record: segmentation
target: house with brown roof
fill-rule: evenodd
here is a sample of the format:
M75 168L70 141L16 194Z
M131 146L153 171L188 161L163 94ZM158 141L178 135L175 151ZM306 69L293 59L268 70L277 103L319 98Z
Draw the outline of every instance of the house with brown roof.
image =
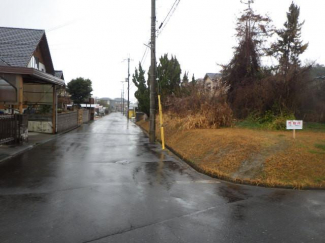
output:
M52 60L45 32L44 30L14 28L0 27L0 109L14 113L18 113L22 114L26 112L30 114L28 126L42 132L53 133L57 133L57 90L61 87L65 86L65 83L62 71L55 71Z

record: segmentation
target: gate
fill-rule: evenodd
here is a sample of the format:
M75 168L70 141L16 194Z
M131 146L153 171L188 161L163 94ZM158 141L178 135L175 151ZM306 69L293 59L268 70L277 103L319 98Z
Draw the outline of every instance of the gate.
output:
M0 144L13 143L19 143L26 139L27 139L28 130L28 117L25 115L16 114L14 115L0 115Z

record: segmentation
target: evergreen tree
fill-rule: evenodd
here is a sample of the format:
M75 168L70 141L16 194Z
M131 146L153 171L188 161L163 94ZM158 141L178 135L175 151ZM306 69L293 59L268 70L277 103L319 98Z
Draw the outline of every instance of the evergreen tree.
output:
M233 49L235 49L233 57L229 63L223 66L222 75L222 79L225 85L229 87L228 94L228 100L235 112L238 111L240 112L244 109L248 110L253 101L252 97L249 97L240 90L245 89L249 89L248 87L252 85L262 78L264 72L262 68L260 58L267 53L266 52L265 43L268 37L272 35L271 19L267 17L255 13L251 7L252 0L248 0L248 7L237 21L236 31L237 31L236 37L238 38L238 46Z
M184 85L188 84L189 80L188 76L188 72L185 72L182 79L182 84Z
M148 116L150 113L150 94L148 86L146 84L145 76L145 72L142 67L141 64L140 62L138 70L136 67L132 80L135 85L138 89L135 93L135 96L138 101L138 106L139 110L147 114Z
M171 59L168 58L168 54L163 55L159 60L160 62L157 68L158 88L162 98L163 99L170 95L174 94L174 95L178 96L180 92L181 74L181 68L179 63L176 57L172 55Z
M195 77L193 73L192 78L190 83L192 87L195 87L197 84L197 79L196 81Z
M233 57L228 65L223 66L223 78L230 87L231 90L235 89L237 84L243 83L249 79L250 81L255 78L258 77L261 70L260 57L264 55L266 48L264 47L267 37L272 36L272 28L270 25L271 19L254 13L254 12L250 5L253 1L249 0L249 6L244 12L240 18L238 18L236 30L237 32L236 36L239 42L238 46L234 48L235 50Z
M307 89L308 84L308 74L311 67L302 67L299 57L307 48L309 44L303 44L301 40L301 29L304 23L305 22L299 23L300 8L292 2L287 13L287 19L282 29L276 31L278 38L277 42L272 45L270 52L273 56L277 58L279 63L277 70L278 70L276 77L278 89L278 97L277 102L281 113L286 112L292 113L296 115L298 114L303 102L301 98L302 96L302 92Z
M295 70L300 67L301 61L300 63L299 57L307 48L309 43L303 44L301 40L301 29L304 23L305 22L299 23L300 8L292 2L289 8L289 12L287 14L287 20L284 24L284 28L276 31L276 32L279 37L279 39L276 43L272 45L272 49L271 51L274 56L279 59L279 72L284 75L288 73L289 69L293 68Z
M195 85L196 81L194 74L192 76L192 80L191 81L193 85L194 83Z

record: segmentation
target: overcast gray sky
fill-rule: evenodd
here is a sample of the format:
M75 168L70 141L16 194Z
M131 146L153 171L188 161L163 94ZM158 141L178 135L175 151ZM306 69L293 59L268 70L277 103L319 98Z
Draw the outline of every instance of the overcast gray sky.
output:
M129 55L133 59L130 70L132 74L143 56L146 48L144 44L150 39L150 10L151 0L16 0L1 0L1 10L0 20L1 26L40 29L45 29L55 69L63 71L67 82L74 78L79 77L90 78L93 82L93 95L100 97L120 97L122 85L120 81L124 80L127 76L127 62L123 62ZM157 40L157 58L166 53L176 55L183 71L189 71L191 77L194 72L196 78L202 78L206 72L219 72L220 68L217 64L227 63L233 55L232 47L236 45L236 41L234 37L236 18L245 7L239 0L181 0L175 12ZM325 0L295 0L294 2L301 7L301 14L300 19L306 21L302 31L302 37L305 42L309 42L309 47L301 60L312 60L325 65L324 38L325 29L324 20ZM292 0L255 0L253 7L258 14L267 14L273 19L275 27L281 27L286 19L286 13ZM157 0L157 27L161 23L176 0ZM143 63L144 70L148 70L150 62L150 56L149 52ZM136 89L131 85L130 93L133 100L133 94Z

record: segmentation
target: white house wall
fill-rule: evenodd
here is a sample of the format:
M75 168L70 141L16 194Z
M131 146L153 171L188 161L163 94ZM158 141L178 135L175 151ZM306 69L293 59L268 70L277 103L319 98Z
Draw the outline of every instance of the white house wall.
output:
M32 68L37 69L44 72L46 72L46 69L44 64L40 62L39 63L38 69L36 66L36 63L35 58L36 57L32 56L30 61L27 66L28 68Z

